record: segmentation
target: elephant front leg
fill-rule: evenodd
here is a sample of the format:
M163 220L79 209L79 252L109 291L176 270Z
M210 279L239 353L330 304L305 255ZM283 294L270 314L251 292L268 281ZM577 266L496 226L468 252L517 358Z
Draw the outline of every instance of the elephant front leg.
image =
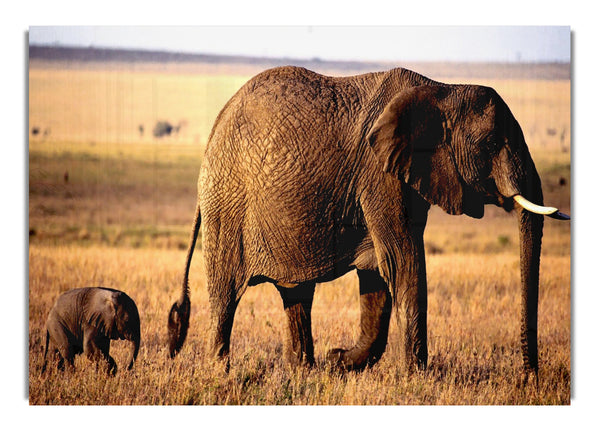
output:
M349 350L339 349L333 349L328 354L328 360L349 370L359 370L374 364L380 359L386 348L392 305L392 300L387 284L377 271L363 270L357 270L360 286L360 307L361 311L360 328L360 336L355 346Z
M108 366L107 371L111 376L117 373L117 365L113 358L109 355L110 345L110 339L106 337L98 337L98 339L94 333L88 333L84 335L83 352L89 360L99 363L102 360L106 361Z
M311 312L315 288L315 283L305 283L292 288L287 288L276 285L277 288L282 298L285 311L288 318L288 335L286 343L286 357L289 363L293 365L307 364L314 365L314 350L311 325Z
M403 279L405 283L404 288L400 285L396 290L399 294L397 298L397 315L402 341L401 351L403 355L403 361L409 373L416 368L422 370L426 369L428 358L427 335L427 310L428 306L427 295L426 267L422 231L418 234L413 236L413 251L408 259Z

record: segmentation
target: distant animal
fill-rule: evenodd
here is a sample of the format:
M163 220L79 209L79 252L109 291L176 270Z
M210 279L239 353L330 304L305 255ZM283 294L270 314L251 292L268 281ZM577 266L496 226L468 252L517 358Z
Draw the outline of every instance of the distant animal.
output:
M182 119L177 125L173 125L167 121L158 121L155 126L153 130L153 134L156 138L160 138L166 136L177 135L183 127L187 126L187 121ZM141 133L143 132L143 129L140 129Z
M427 289L423 235L430 205L437 205L450 214L482 218L485 204L492 204L517 213L521 256L521 344L525 369L538 371L537 323L539 268L544 215L567 220L556 208L543 207L542 185L520 126L503 99L493 88L474 85L447 85L402 68L350 77L327 77L299 67L283 67L265 71L248 81L227 103L218 116L211 132L198 181L198 198L183 279L181 296L170 309L168 324L171 357L181 349L189 328L190 306L189 269L200 228L211 315L209 338L214 356L228 362L234 314L246 287L271 281L279 291L288 320L286 354L290 363L315 363L310 315L316 283L334 279L356 268L360 294L360 332L354 348L330 350L327 359L345 369L362 369L377 362L386 349L391 312L394 307L400 324L402 361L408 370L427 366Z
M110 340L123 339L131 341L131 348L128 369L132 368L137 357L140 344L140 319L136 304L128 295L121 291L104 287L87 287L70 290L60 295L49 313L46 324L46 341L42 374L46 369L49 345L52 345L54 353L58 358L58 369L63 370L65 361L73 368L74 358L77 354L84 353L90 360L97 361L103 360L108 363L108 373L115 374L117 370L117 364L109 354L110 346Z
M167 121L158 121L155 126L153 130L153 135L158 138L160 138L164 136L170 136L172 131L173 131L174 127L172 124Z

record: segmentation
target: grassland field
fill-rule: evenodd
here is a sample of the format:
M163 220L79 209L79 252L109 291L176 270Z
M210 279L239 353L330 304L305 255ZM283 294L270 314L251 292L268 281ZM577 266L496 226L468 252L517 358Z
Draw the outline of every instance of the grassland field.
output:
M318 284L313 307L313 331L317 364L313 369L289 369L282 358L285 317L278 292L268 283L248 289L238 308L232 338L232 365L229 375L215 370L207 355L208 303L199 247L191 268L192 304L191 326L185 348L175 360L166 359L166 320L170 305L178 296L195 203L197 177L206 140L220 107L250 76L116 69L56 68L33 66L29 75L29 127L41 131L29 136L29 398L31 404L351 404L569 404L571 392L570 224L546 219L541 263L539 340L540 348L539 385L523 385L520 381L518 232L514 215L489 207L483 220L449 216L433 207L425 235L428 275L430 364L427 370L407 377L398 365L399 335L395 321L391 326L388 347L380 363L361 373L336 373L322 361L328 348L351 346L358 333L358 280L352 272L333 282ZM102 284L126 291L139 305L142 323L142 347L135 369L108 379L84 358L77 358L75 371L61 374L53 370L41 376L45 318L57 296L69 288ZM490 80L476 82L495 87L520 122L543 183L546 202L570 213L570 81ZM159 139L151 135L152 126L162 119L181 126L177 134ZM122 369L127 349L114 341L111 352ZM434 77L445 82L473 82L454 78Z

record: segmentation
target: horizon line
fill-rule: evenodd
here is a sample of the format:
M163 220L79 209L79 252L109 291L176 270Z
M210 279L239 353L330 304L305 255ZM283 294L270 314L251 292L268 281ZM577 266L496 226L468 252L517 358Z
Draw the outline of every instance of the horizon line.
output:
M396 62L424 63L485 64L511 64L518 65L571 64L570 60L553 59L539 60L456 60L431 59L429 60L417 59L379 60L364 59L366 60L348 59L331 59L318 56L308 57L272 56L245 54L219 53L182 51L163 48L123 47L95 45L85 45L67 44L60 42L54 43L38 43L28 44L28 48L59 49L88 50L126 52L132 53L137 52L147 54L167 54L176 56L193 57L217 57L233 59L249 59L270 61L285 60L310 62L356 64L374 65L378 64L383 65L392 64Z

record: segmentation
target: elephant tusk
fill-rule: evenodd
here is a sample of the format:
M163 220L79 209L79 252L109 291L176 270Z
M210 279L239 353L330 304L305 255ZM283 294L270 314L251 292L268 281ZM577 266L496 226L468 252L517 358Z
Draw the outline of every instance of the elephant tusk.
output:
M561 220L570 220L570 216L566 214L560 212L557 208L551 207L540 206L532 203L520 195L516 195L512 198L525 209L531 212L538 214L549 216L549 217Z
M550 215L558 212L558 209L553 207L547 207L541 206L534 204L526 199L520 195L515 195L514 200L525 209L529 211L537 214L546 215Z
M549 217L559 220L571 220L570 215L562 213L563 212L558 211L557 212L549 215Z

